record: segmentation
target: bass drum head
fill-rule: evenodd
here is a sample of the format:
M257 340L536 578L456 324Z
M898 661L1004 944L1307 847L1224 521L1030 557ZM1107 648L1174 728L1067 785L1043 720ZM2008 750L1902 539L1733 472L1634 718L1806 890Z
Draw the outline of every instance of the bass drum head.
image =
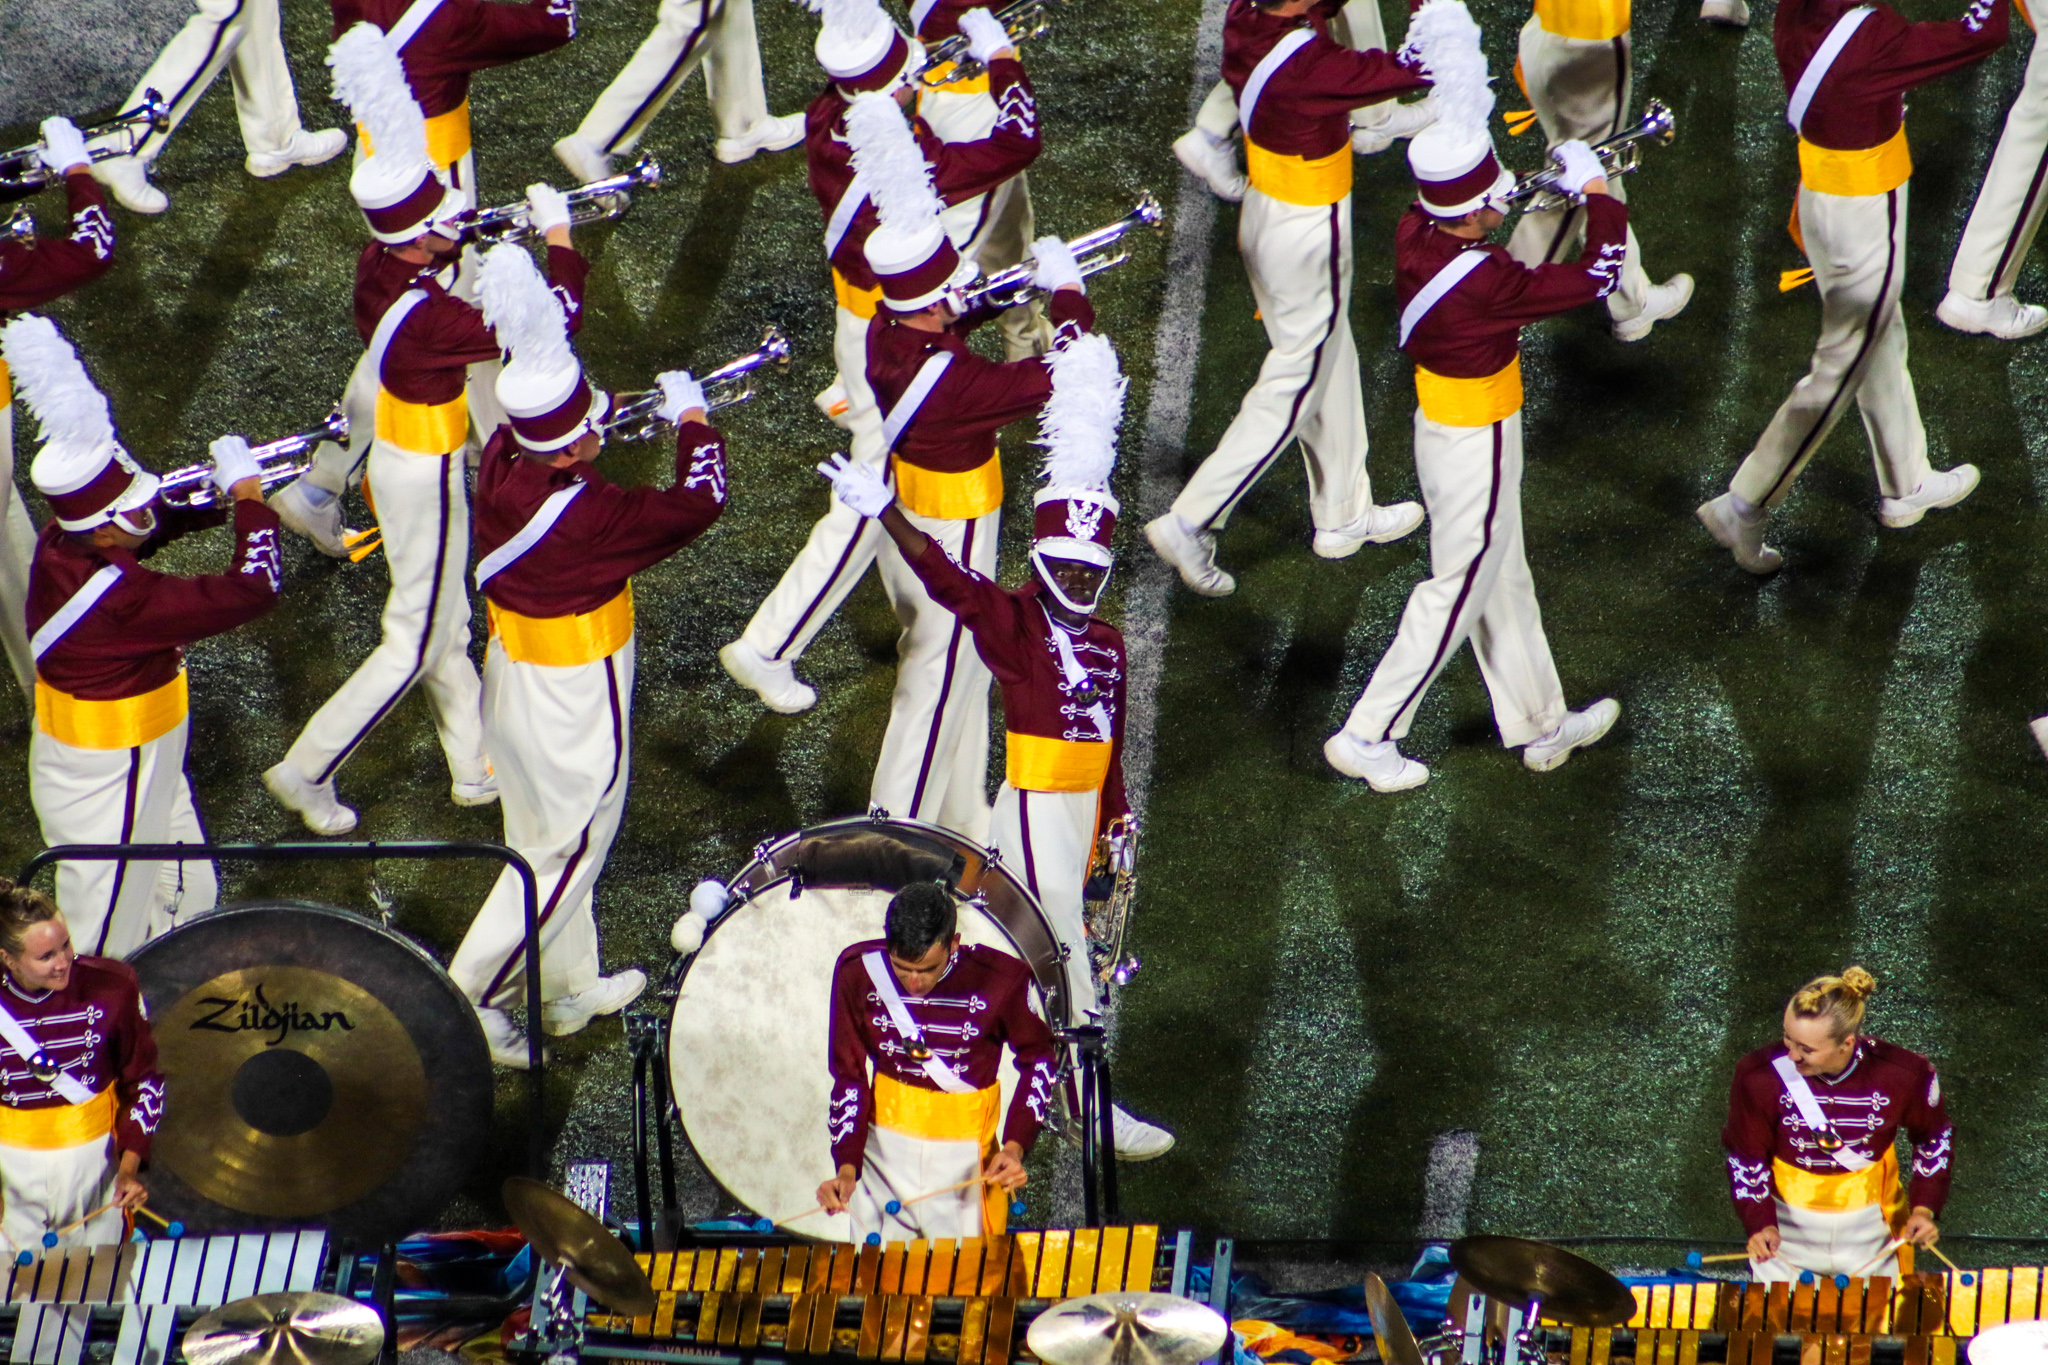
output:
M139 975L166 1080L164 1115L154 1140L149 1180L151 1208L196 1234L316 1225L373 1245L424 1227L462 1186L491 1129L493 1082L487 1045L473 1010L440 966L414 943L352 912L310 903L271 901L230 906L205 914L143 945L129 959Z

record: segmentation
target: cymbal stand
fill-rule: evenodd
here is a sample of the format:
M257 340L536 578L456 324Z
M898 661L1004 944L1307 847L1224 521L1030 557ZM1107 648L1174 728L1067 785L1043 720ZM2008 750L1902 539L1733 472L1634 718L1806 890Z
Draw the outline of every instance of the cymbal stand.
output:
M1467 1299L1465 1322L1459 1326L1462 1333L1462 1365L1543 1365L1545 1355L1536 1330L1541 1316L1541 1301L1532 1298L1526 1307L1518 1308L1475 1291ZM1496 1311L1503 1315L1498 1337L1490 1342L1490 1330Z
M558 1266L547 1280L541 1303L546 1319L534 1324L547 1365L578 1365L584 1344L585 1328L583 1316L573 1305L575 1292L568 1279L568 1267Z
M632 1088L634 1135L634 1176L639 1215L638 1251L648 1255L660 1246L672 1248L678 1205L671 1124L674 1108L669 1091L668 1018L643 1010L626 1014L625 1029L632 1062ZM661 1182L662 1201L657 1214L651 1201L651 1181L647 1132L652 1123Z
M1111 1085L1105 1046L1105 1031L1101 1025L1084 1025L1057 1031L1056 1037L1071 1046L1076 1059L1075 1082L1079 1092L1084 1225L1102 1226L1119 1222L1120 1210L1115 1153Z

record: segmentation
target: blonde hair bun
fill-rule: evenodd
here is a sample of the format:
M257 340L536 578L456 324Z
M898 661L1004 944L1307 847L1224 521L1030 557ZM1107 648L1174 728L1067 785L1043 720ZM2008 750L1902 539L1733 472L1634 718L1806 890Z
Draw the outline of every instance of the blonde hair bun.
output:
M1875 977L1861 966L1851 965L1837 975L1820 976L1809 981L1794 994L1789 1004L1790 1013L1801 1018L1827 1018L1831 1035L1837 1041L1856 1031L1863 1020L1866 1003L1878 986Z

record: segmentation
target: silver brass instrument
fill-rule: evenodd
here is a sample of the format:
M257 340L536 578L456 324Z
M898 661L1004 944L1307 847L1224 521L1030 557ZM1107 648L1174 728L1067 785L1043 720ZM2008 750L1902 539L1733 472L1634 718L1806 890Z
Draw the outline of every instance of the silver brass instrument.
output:
M81 130L88 144L90 161L96 162L133 154L152 132L161 131L169 126L170 110L155 89L146 89L143 102L134 109L118 115L108 122ZM38 153L43 145L39 142L0 154L0 202L30 197L62 177L42 164ZM97 148L89 144L118 133L126 133L125 140Z
M25 209L17 208L9 216L0 230L0 235L21 245L27 246L35 237L35 224L33 218Z
M316 428L250 448L261 467L260 479L265 490L305 472L313 461L303 457L322 441L347 442L350 422L339 406ZM211 481L211 463L199 463L178 468L162 476L158 497L171 506L201 509L215 506L221 497Z
M927 86L936 88L977 77L985 71L985 65L969 56L969 43L966 35L957 33L928 49L928 65L922 79ZM994 17L1003 24L1014 43L1019 43L1043 36L1051 26L1050 6L1062 0L1016 0L1011 4L995 12Z
M1638 170L1643 146L1651 142L1666 146L1675 138L1675 119L1670 109L1661 101L1652 99L1638 123L1592 148L1610 178ZM1562 174L1561 168L1552 164L1521 179L1514 189L1497 202L1500 207L1533 207L1531 202L1544 195L1559 196L1557 186Z
M1163 217L1159 202L1146 190L1129 215L1109 225L1068 241L1083 279L1129 259L1128 250L1107 250L1139 227L1157 229ZM1035 267L1030 261L1004 268L971 288L964 297L962 313L983 307L1002 310L1027 302L1039 291L1031 282Z
M1138 959L1123 954L1123 943L1136 888L1136 853L1140 827L1136 816L1128 814L1112 822L1099 841L1103 871L1111 877L1111 889L1107 900L1088 905L1086 929L1092 969L1099 983L1125 985L1142 966Z
M770 326L758 348L698 378L705 391L707 411L714 411L748 401L755 394L750 377L754 372L771 366L787 371L793 354L790 341L778 328ZM657 414L664 396L660 388L615 394L612 408L601 426L606 439L633 441L652 439L672 427Z
M627 192L636 188L658 188L662 181L661 165L644 154L624 172L565 191L570 210L570 226L579 226L620 217L629 205ZM464 230L464 240L480 244L527 241L535 235L528 218L529 206L523 199L513 204L480 211Z

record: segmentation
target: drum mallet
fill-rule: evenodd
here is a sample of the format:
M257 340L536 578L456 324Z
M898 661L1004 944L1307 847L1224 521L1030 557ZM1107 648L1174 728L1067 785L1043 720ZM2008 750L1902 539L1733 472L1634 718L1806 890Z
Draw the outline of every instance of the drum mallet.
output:
M1903 1239L1894 1238L1889 1241L1878 1254L1853 1274L1852 1279L1867 1276L1870 1271L1895 1254L1905 1243Z
M961 1190L988 1181L988 1176L978 1176L942 1188L929 1191L904 1201L890 1200L885 1205L885 1213L893 1215L899 1213L907 1205ZM1020 1200L1010 1204L1011 1216L1022 1216L1026 1209Z
M119 1200L109 1202L54 1231L46 1231L42 1237L42 1244L47 1248L57 1247L60 1237L77 1229L98 1216L118 1206Z
M1940 1251L1937 1245L1930 1243L1922 1245L1920 1249L1930 1252L1950 1268L1962 1277L1962 1283L1966 1285L1974 1284L1974 1273L1966 1271L1944 1253Z
M1707 1264L1724 1263L1750 1260L1749 1254L1745 1251L1741 1252L1704 1254L1696 1250L1687 1253L1684 1264L1691 1269L1698 1269Z
M145 1205L139 1205L133 1210L138 1216L147 1218L163 1227L167 1236L172 1239L180 1239L184 1234L186 1226L179 1220L166 1220Z

